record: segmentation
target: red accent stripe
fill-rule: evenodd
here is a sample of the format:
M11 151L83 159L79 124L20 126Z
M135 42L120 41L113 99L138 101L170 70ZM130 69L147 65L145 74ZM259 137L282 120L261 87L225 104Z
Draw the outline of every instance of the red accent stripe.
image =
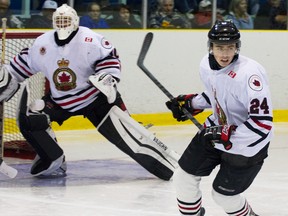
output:
M94 93L98 91L98 89L93 89L91 92L86 95L70 101L58 104L58 105L62 106L66 106L72 104L76 102L78 102L82 100L85 100L86 99Z
M101 64L96 65L98 66L96 67L102 66L115 65L120 65L119 62L105 62Z
M247 205L243 212L241 212L241 213L234 216L243 216L247 215L249 207L248 209L248 205Z
M28 71L22 66L20 65L16 59L16 55L14 58L14 62L24 71L29 75L27 76L32 76L33 74Z
M185 210L193 210L194 211L200 208L201 207L201 203L203 202L201 202L195 207L184 207L179 204L178 205L179 208Z
M260 122L256 119L252 118L253 121L260 127L264 128L268 130L271 130L272 126L270 126L266 124L264 124Z

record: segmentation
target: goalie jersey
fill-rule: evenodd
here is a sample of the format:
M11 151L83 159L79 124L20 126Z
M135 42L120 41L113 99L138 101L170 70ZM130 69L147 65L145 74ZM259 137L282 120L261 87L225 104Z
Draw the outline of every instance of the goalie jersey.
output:
M230 140L234 145L229 151L225 150L223 145L216 143L215 148L234 154L238 154L250 157L256 154L270 142L273 134L273 119L271 98L266 73L263 67L255 61L239 54L239 59L223 69L217 70L211 70L209 63L208 56L205 56L200 63L200 77L205 86L205 91L193 99L193 107L199 109L212 108L213 114L208 117L205 122L205 126L222 125L226 124L236 126L236 130L231 135Z
M10 62L10 70L13 76L20 82L38 72L42 72L48 80L50 84L51 98L61 107L69 112L73 112L85 107L94 101L100 91L88 82L88 77L93 74L100 72L105 72L110 74L120 80L120 61L116 50L111 43L102 36L85 27L79 27L78 31L72 40L67 44L60 46L55 42L54 30L48 32L38 37L31 48L25 48L16 56Z

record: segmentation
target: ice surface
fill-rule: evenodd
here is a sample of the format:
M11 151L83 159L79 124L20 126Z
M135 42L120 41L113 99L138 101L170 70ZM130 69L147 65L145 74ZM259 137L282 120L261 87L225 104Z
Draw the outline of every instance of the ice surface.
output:
M63 178L45 179L34 178L29 174L30 162L6 158L6 162L19 170L18 176L11 180L0 173L0 214L4 216L132 216L179 216L172 181L162 181L153 176L108 142L95 130L87 130L85 131L62 131L56 133L59 141L64 150L68 166L67 176ZM244 194L257 214L263 216L288 216L288 149L287 145L288 135L288 123L276 123L275 138L271 144L269 155L262 169L252 185ZM167 145L181 154L197 130L194 125L175 126L154 126L148 130L156 133L157 137ZM203 204L206 209L206 216L220 216L225 214L221 208L214 203L211 197L211 185L217 169L211 176L202 178L201 187L203 194Z

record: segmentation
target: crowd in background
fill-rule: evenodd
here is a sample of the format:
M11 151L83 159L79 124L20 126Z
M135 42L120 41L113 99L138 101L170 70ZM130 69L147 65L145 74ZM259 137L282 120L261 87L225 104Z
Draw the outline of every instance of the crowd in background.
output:
M142 0L128 0L124 1L108 0L74 0L74 6L80 17L80 25L95 29L106 29L110 28L131 29L149 28L176 29L207 29L211 27L213 21L212 4L212 0L148 0L147 19L145 22L146 26L143 26L142 13ZM216 18L219 20L231 19L239 29L276 29L283 30L287 29L287 0L217 0L217 5ZM30 16L24 17L17 13L17 6L15 2L20 2L11 0L0 0L0 18L6 17L8 20L7 24L8 28L52 28L52 15L55 10L64 3L70 3L66 0L45 0L31 1L30 10Z

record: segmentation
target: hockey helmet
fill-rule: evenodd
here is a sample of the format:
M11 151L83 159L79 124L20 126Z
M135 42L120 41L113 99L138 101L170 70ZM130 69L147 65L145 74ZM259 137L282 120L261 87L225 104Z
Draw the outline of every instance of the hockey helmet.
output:
M209 37L208 44L209 51L210 49L213 45L213 43L222 44L229 44L236 43L236 47L238 48L238 52L239 52L241 44L240 37L240 33L236 26L235 25L232 20L220 21L217 20L213 26L210 30L208 34L208 39Z
M67 39L72 32L78 29L79 25L79 18L76 11L71 7L66 4L63 4L63 5L57 8L56 10L53 14L53 28L57 31L58 37L60 40L64 40Z

